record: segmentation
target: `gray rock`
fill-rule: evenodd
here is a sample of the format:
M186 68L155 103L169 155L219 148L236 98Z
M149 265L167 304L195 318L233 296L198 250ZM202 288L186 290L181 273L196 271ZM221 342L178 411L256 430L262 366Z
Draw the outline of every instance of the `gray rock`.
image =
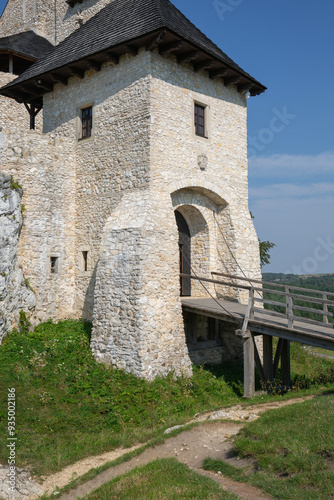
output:
M1 342L7 330L13 327L17 322L20 310L24 310L28 312L34 309L35 305L35 295L30 289L25 280L22 272L17 263L17 253L19 237L23 222L21 208L22 190L11 188L11 176L0 173L0 342Z

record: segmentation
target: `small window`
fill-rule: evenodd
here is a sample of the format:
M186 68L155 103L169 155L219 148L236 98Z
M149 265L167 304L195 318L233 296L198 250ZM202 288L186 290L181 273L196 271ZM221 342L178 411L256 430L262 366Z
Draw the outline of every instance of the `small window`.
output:
M81 118L82 128L81 139L85 139L91 137L92 133L92 106L90 106L85 108L81 109Z
M50 270L51 274L57 274L58 272L58 257L50 257Z
M82 251L82 271L86 272L88 269L88 251Z
M199 104L195 103L194 110L194 117L195 131L196 135L203 137L205 137L206 136L205 131L206 125L205 120L206 122L206 108L203 106Z

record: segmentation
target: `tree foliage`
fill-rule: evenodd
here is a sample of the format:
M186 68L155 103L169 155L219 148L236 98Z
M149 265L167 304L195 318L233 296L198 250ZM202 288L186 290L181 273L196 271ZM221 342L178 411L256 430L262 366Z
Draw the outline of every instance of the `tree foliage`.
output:
M262 267L265 265L270 263L270 250L277 245L269 241L262 241L259 239L260 258L261 266ZM252 213L250 211L250 215L252 219L256 219L255 218Z
M262 267L266 264L270 264L270 249L276 246L275 244L269 241L260 241L259 239L260 255L261 267Z

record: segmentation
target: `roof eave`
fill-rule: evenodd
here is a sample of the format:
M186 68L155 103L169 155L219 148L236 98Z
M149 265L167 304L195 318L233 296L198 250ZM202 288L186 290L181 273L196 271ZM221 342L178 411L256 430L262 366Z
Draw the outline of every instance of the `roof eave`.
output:
M15 84L15 80L1 89L0 94L15 99L19 102L42 102L43 95L52 91L54 83L62 83L66 85L70 77L77 76L83 78L85 71L89 69L100 70L103 63L108 62L118 63L121 56L125 54L136 55L140 47L145 46L147 50L159 50L160 55L174 54L179 63L190 62L193 66L195 71L208 71L210 78L223 78L225 85L236 85L239 92L248 92L253 96L263 93L267 88L241 70L234 68L230 65L167 28L163 28L117 45L108 47L81 59L72 61L61 67L55 68L47 72Z

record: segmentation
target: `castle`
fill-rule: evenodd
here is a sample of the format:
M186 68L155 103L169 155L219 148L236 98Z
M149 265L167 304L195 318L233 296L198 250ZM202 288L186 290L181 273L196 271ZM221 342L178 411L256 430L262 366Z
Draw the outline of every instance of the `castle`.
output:
M24 220L18 247L18 262L36 297L36 305L30 316L33 323L49 319L83 318L93 322L91 346L97 359L149 379L170 372L190 374L191 364L180 295L202 296L208 292L199 283L180 276L180 272L210 278L212 270L236 274L239 265L249 278L261 277L258 241L248 209L247 148L247 98L264 92L265 87L244 71L200 31L168 0L9 0L0 21L1 172L11 175L23 188ZM221 356L223 346L204 349L208 356ZM8 328L15 323L15 314L8 317ZM245 300L235 291L235 300Z

